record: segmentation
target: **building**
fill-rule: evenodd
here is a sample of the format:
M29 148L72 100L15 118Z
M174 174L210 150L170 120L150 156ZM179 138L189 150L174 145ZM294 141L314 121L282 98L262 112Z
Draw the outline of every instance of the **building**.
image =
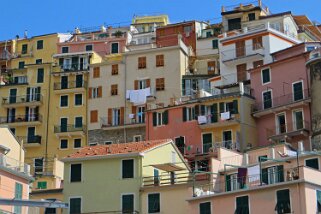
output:
M320 193L320 181L314 178L320 177L319 153L315 153L306 151L299 151L299 156L293 151L283 144L277 144L272 146L253 149L248 151L243 155L230 152L228 155L222 147L218 153L217 158L212 158L213 165L218 166L213 169L210 182L207 184L194 182L194 194L188 198L190 213L215 213L224 211L224 213L303 213L315 213L320 212L321 208Z
M175 182L175 170L179 170L182 173L187 173L189 170L188 166L184 163L183 158L171 140L157 140L153 141L145 141L129 143L105 145L86 147L73 154L63 159L65 164L64 185L64 200L69 203L69 213L112 212L122 212L141 213L143 205L140 189L144 184L144 179L149 179L148 182L152 181L153 183L158 181L150 178L161 176L166 177L172 182ZM160 203L159 199L163 197L158 194L147 198L153 201L147 203L149 204Z
M148 15L144 16L134 16L132 20L132 24L131 25L140 33L154 32L158 26L159 27L166 26L168 23L169 25L169 19L167 15Z
M267 145L278 142L303 142L305 148L310 150L311 124L311 104L310 75L306 67L306 63L309 57L310 51L320 46L320 43L308 42L310 43L302 43L274 53L272 55L274 62L263 65L250 71L252 92L256 100L253 110L253 115L256 119L258 133L259 145ZM299 145L293 145L296 147Z

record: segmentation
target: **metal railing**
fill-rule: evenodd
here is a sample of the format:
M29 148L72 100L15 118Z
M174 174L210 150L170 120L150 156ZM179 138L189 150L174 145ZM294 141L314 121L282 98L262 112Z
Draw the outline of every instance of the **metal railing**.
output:
M274 108L282 106L287 105L300 101L310 98L310 93L308 89L304 89L306 90L299 91L295 93L292 93L276 97L271 98L273 99L268 99L262 102L256 102L256 104L254 104L252 108L252 112L256 112L272 108Z
M242 47L237 48L223 51L221 53L222 60L223 62L225 61L234 60L239 58L243 58L248 56L257 55L257 54L263 56L264 56L264 47L260 44L252 44L254 45L249 45Z
M219 113L204 115L200 115L197 117L204 117L204 123L199 123L199 125L205 125L217 123L224 122L239 121L240 119L240 115L239 113L235 114L230 112L222 112L224 113ZM224 114L227 114L230 113L229 116L224 117Z
M37 135L33 136L18 136L17 138L23 142L25 144L41 144L42 137L40 135Z
M42 116L39 114L26 114L24 115L16 115L4 117L0 117L0 124L11 123L31 122L41 122L42 120Z
M67 82L64 82L54 83L54 90L70 89L79 88L86 88L87 86L87 82L85 81L71 81Z
M13 85L28 84L28 80L27 76L20 76L16 77L4 77L3 81L4 85Z
M25 103L42 102L42 98L43 98L41 94L37 93L35 94L23 95L19 96L15 96L3 97L2 100L2 104L14 104Z
M275 126L271 129L266 129L267 137L270 138L274 137L275 136L284 135L288 134L292 132L301 131L309 131L310 129L310 122L301 120L290 123L287 123Z
M122 126L128 126L132 125L145 124L145 118L141 119L142 120L137 119L133 119L132 121L128 123L124 123L120 121L110 123L108 122L108 118L106 117L101 117L100 120L101 128L115 127Z
M62 72L63 71L88 71L89 69L89 63L68 63L60 65L59 66Z
M193 181L193 177L192 174L184 172L182 173L175 172L177 173L171 175L170 173L164 174L157 176L147 176L143 177L143 184L141 184L145 187L150 186L158 186L169 185L185 183L191 182Z
M0 166L19 172L29 175L30 175L30 165L24 163L0 153Z
M237 150L237 143L232 141L233 140L228 140L226 141L218 142L203 144L203 153L207 154L208 153L215 153L217 148L223 148L231 150Z
M80 131L85 132L86 130L86 125L82 124L83 125L60 125L54 126L54 133L58 133L73 132L78 132Z

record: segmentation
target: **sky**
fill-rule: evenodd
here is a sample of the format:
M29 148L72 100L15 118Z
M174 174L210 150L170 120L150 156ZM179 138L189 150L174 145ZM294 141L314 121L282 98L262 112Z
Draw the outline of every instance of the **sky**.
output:
M0 41L13 38L17 35L22 36L26 29L29 37L39 35L58 32L62 33L72 31L75 27L79 27L83 28L99 26L103 24L121 26L129 25L134 15L143 15L164 14L168 15L171 23L187 20L194 20L209 21L213 23L221 22L220 14L222 5L226 6L244 3L253 2L253 0L115 0L28 0L17 0L13 1L9 0L2 0L1 4ZM269 6L271 13L276 13L290 11L295 15L300 15L305 14L313 21L321 22L321 0L262 0L264 5Z

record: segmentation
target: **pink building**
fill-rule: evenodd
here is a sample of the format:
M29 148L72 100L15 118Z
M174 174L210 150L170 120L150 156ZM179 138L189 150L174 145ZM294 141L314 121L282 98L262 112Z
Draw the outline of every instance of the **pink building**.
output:
M306 63L309 56L309 51L320 45L316 43L304 43L276 52L272 54L275 61L250 70L251 85L256 102L252 110L253 115L256 119L258 140L260 145L268 145L272 143L285 142L295 143L295 147L297 146L301 148L310 149L311 123L310 105L311 101L309 79L309 75L306 68ZM296 144L299 142L304 142L299 145Z

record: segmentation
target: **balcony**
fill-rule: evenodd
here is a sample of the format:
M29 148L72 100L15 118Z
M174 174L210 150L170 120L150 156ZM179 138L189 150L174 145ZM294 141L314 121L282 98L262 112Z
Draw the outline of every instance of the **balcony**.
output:
M35 95L30 94L28 95L17 96L3 97L2 100L2 106L8 108L25 107L25 106L34 107L39 106L42 104L43 98L41 94L33 94Z
M306 105L311 102L311 98L310 93L308 89L304 89L306 90L299 91L295 93L292 93L270 99L263 102L255 102L257 103L252 106L252 112L254 117L258 117L277 112L283 110L291 108L294 108L299 106Z
M11 124L15 126L35 125L37 125L41 124L42 120L42 116L39 114L28 114L26 115L16 115L5 117L0 117L0 124Z
M10 58L10 53L9 52L5 50L1 50L0 53L0 61L5 60L9 60Z
M82 136L86 133L87 129L86 130L86 125L82 124L83 125L60 125L54 126L54 133L58 136Z
M240 114L236 114L229 112L226 112L217 114L204 115L198 116L198 123L200 128L203 129L213 128L227 126L236 125L240 123Z
M54 89L55 93L65 93L70 92L68 93L77 92L84 92L86 90L87 86L87 82L85 81L70 81L68 82L64 82L54 83Z
M53 177L63 179L63 174L64 164L56 158L48 158L46 162L46 159L43 160L42 164L39 164L39 165L32 168L31 172L34 176L35 177L42 177L46 176L49 177Z
M15 159L9 157L3 154L0 154L0 167L3 168L7 169L8 171L12 171L22 173L28 176L30 176L30 165L26 164Z
M248 46L241 47L223 51L221 53L221 59L223 63L228 64L232 64L236 63L238 64L245 63L248 61L255 61L259 60L263 58L265 54L265 50L263 46L259 45L254 45L256 46L250 45L246 45Z
M24 147L36 147L41 145L42 141L42 137L40 135L37 135L33 136L18 136L17 138L22 142Z
M101 117L100 120L101 128L104 130L113 130L127 128L134 128L145 127L145 120L141 120L141 121L134 119L129 123L122 124L119 122L109 123L107 117Z
M266 131L268 140L277 141L277 140L290 139L293 137L301 136L304 137L308 137L310 130L310 123L307 121L296 121L296 122L279 125L276 126L271 129L267 129Z
M16 52L12 54L12 58L24 58L33 57L33 52L31 51L27 52L29 51L23 51L19 52Z
M3 82L0 82L1 83L0 85L1 87L6 86L11 86L22 85L26 85L28 84L28 80L27 76L18 76L14 77L4 77Z
M141 105L146 103L147 102L152 102L156 100L156 90L157 89L148 87L148 88L141 89L135 90L127 90L126 93L126 98L127 100L135 105ZM162 92L161 90L160 92Z
M72 72L78 72L80 73L89 72L89 63L66 63L62 64L56 65L56 68L59 68L54 70L56 71L52 73L53 75L58 74Z

